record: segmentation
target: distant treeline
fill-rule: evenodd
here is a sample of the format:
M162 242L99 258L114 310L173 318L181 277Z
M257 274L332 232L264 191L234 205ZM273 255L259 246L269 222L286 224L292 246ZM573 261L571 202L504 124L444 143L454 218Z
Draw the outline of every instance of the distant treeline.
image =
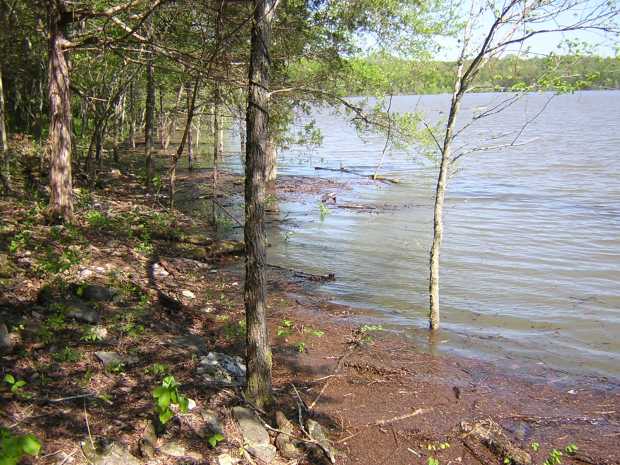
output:
M480 72L476 79L473 91L502 91L520 88L542 89L560 87L564 82L572 88L585 89L620 89L620 57L578 56L555 56L551 57L523 59L514 57L491 60ZM384 55L374 55L369 57L351 59L349 63L356 79L348 79L344 86L350 95L362 95L384 90L396 94L426 94L452 92L456 62L440 61L411 61Z

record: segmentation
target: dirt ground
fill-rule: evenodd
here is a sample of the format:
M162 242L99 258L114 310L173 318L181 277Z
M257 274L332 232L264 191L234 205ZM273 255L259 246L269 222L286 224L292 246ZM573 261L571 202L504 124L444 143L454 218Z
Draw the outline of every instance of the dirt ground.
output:
M157 198L146 196L137 177L129 173L104 178L100 188L78 197L79 223L73 228L49 228L42 218L41 201L0 199L0 321L7 323L15 346L0 359L0 372L27 381L20 394L11 392L5 382L0 389L0 424L22 433L33 432L44 445L39 458L25 458L24 463L49 464L87 464L79 445L89 437L106 437L122 442L139 457L139 440L153 415L152 389L161 382L161 373L152 367L159 364L181 384L183 393L195 401L198 408L175 416L164 436L182 443L188 452L177 457L158 456L147 463L215 463L224 451L245 462L240 436L230 415L230 407L244 403L240 389L205 385L196 373L200 357L211 350L243 356L244 320L241 272L242 250L237 243L214 240L215 232L203 221L179 213L169 216ZM268 319L273 351L273 380L277 406L293 421L315 418L328 430L339 464L503 464L507 456L465 430L470 425L491 420L500 426L511 446L529 452L534 464L543 464L553 449L563 452L558 464L620 465L620 386L611 382L601 386L575 379L569 386L555 383L551 370L533 378L520 377L481 361L422 353L399 336L361 324L364 312L330 303L311 292L315 277L288 270L269 268ZM115 289L118 297L97 302L95 307L108 336L95 342L83 338L89 326L63 315L58 303L66 301L84 283ZM276 195L305 195L317 197L344 186L325 181L281 178ZM207 446L203 426L205 409L216 413L226 429L225 440L213 449ZM127 357L127 363L112 371L103 369L94 352L109 349ZM243 187L234 175L223 174L219 181L230 188L226 195L238 194ZM289 462L280 458L278 463L324 463L325 456L311 454ZM575 443L577 451L569 455L565 447ZM179 175L180 189L189 180Z

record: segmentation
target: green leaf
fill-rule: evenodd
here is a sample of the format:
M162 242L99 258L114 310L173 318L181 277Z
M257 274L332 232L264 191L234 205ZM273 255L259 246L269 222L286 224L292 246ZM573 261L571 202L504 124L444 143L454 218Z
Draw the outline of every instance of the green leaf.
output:
M11 385L15 383L15 379L13 375L11 374L6 374L4 378L3 377L3 381Z
M182 412L184 413L188 411L189 403L189 399L183 396L179 395L178 398L178 404L181 411Z
M167 409L169 407L171 398L169 390L164 390L158 398L157 402L160 409L163 410Z
M215 448L219 442L223 441L225 439L223 435L216 433L208 438L208 442L211 447L211 448Z
M156 398L160 397L163 393L168 391L169 390L161 386L156 388L155 388L152 393L154 398Z
M27 382L23 380L19 380L15 382L12 387L12 391L14 389L16 390L26 385L27 383Z
M164 412L159 414L159 419L162 424L166 424L173 416L173 412L169 409Z
M39 452L41 448L41 444L33 434L27 434L21 438L21 447L24 452L29 455L36 456Z

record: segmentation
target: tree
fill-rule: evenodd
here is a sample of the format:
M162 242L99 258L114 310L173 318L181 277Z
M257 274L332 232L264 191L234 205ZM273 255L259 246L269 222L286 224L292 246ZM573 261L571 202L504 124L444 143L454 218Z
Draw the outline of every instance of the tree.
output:
M244 234L246 251L244 299L245 303L247 336L246 341L247 376L246 395L261 409L272 405L271 371L272 361L266 325L265 252L264 213L266 175L265 171L269 118L268 102L269 104L271 26L278 0L254 0L254 13L252 26L249 77L249 86L246 122L247 128L245 194L245 223Z
M10 166L7 132L5 118L5 109L3 85L2 70L0 65L0 182L5 191L10 191Z
M592 2L588 0L553 0L542 2L535 0L509 0L502 2L479 3L475 0L470 3L469 15L462 39L462 46L456 72L448 119L445 126L445 131L441 141L432 133L441 157L435 192L433 231L433 239L430 251L429 274L429 323L432 330L438 329L440 324L439 295L439 263L441 246L443 238L443 209L447 188L449 173L457 160L469 153L516 146L523 131L518 132L515 138L506 144L489 147L479 147L465 151L454 151L454 141L466 127L456 130L457 117L459 113L463 97L488 61L499 56L511 46L519 47L531 37L552 32L568 32L580 30L593 30L605 32L618 32L616 21L619 9L611 2ZM474 34L480 18L491 18L491 24L486 30L478 47L473 44L475 40ZM505 103L482 115L483 117L495 114L517 100L508 98Z

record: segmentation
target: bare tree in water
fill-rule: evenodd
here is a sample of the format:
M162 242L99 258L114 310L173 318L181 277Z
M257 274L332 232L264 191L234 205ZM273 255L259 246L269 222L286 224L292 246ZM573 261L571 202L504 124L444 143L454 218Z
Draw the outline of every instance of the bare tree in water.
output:
M461 42L462 46L458 61L450 107L443 137L437 137L428 125L440 155L440 164L436 187L434 207L433 238L430 253L429 297L430 301L429 323L432 330L438 329L440 324L439 287L440 253L443 236L443 211L449 174L457 160L468 153L517 146L523 129L510 141L504 144L461 151L454 147L455 140L467 126L457 129L457 119L464 94L470 89L477 75L490 59L500 56L504 52L517 50L532 37L555 32L567 33L588 30L614 34L618 32L617 20L619 11L615 2L582 0L551 0L543 2L536 0L511 0L500 2L478 2L474 0L470 3L469 15ZM507 98L505 102L483 116L495 114L510 106L516 99ZM478 42L479 23L491 19L491 26L481 28L484 33Z

